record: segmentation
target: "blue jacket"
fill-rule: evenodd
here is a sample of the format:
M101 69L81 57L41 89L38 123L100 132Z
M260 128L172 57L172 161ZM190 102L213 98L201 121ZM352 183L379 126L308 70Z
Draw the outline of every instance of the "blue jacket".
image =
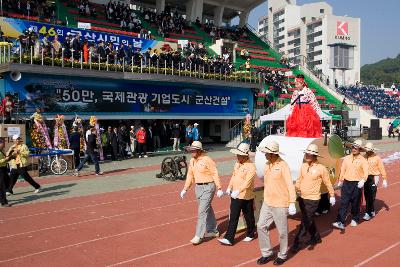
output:
M194 128L192 129L193 137L193 141L199 141L199 133L198 128Z

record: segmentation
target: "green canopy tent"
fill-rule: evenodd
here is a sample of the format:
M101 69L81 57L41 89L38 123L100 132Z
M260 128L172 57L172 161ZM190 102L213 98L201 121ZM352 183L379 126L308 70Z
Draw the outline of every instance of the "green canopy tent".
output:
M322 110L322 112L331 117L331 120L338 121L342 120L342 116L340 115L338 115L332 114L326 111Z
M393 127L396 128L400 123L400 117L398 117L392 121Z

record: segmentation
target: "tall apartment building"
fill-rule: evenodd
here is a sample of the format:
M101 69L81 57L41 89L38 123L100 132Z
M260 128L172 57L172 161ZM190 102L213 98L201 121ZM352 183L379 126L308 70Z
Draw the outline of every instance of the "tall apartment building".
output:
M258 21L257 29L261 36L266 37L268 36L268 17L266 16L262 16L264 17L260 17Z
M346 16L337 16L333 14L332 7L325 2L319 2L298 6L295 0L268 0L268 16L260 18L258 27L260 34L267 32L268 39L272 43L274 47L278 49L297 64L306 61L311 66L316 68L329 78L331 85L337 78L339 85L348 85L360 80L360 19Z

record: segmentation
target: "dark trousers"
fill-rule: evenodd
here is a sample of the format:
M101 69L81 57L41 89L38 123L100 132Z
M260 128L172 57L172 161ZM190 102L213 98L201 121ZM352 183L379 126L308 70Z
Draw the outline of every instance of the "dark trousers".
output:
M376 196L377 191L377 187L375 184L374 177L373 175L369 175L367 180L365 184L364 185L364 195L366 203L366 213L370 216L372 217L372 212L375 212L374 204Z
M3 205L8 204L8 202L6 196L6 191L8 187L8 178L7 167L0 167L0 204Z
M126 143L120 143L119 146L119 156L122 160L123 159L126 157Z
M360 208L361 195L361 191L362 190L357 187L358 183L357 181L350 181L344 180L341 190L341 204L337 218L337 221L342 223L344 224L349 206L350 204L351 206L351 210L352 220L356 221L358 224L359 220Z
M112 160L117 160L119 159L118 146L119 145L112 145L111 156L112 156Z
M314 215L317 210L319 202L319 200L311 200L300 198L299 196L298 201L302 216L299 230L296 235L294 242L294 245L298 245L303 241L303 237L307 235L308 233L310 236L310 240L316 241L321 239L320 235L316 227L316 225L314 219Z
M329 211L331 206L329 200L329 193L323 193L325 194L321 194L321 197L318 204L317 212L321 214L324 211Z
M142 154L145 155L147 154L147 148L146 143L138 143L138 155L141 156Z
M91 159L95 166L95 172L98 173L100 172L99 161L98 163L97 155L94 153L90 153L86 152L84 158L81 162L77 168L77 171L80 171L83 167L85 163Z
M78 149L73 149L74 153L74 166L76 169L78 165L79 167L80 161L80 148L76 148Z
M33 179L29 174L27 170L27 167L19 167L19 165L17 165L17 169L11 169L10 176L10 181L9 186L7 191L11 193L14 191L12 190L19 176L22 176L23 179L36 189L40 189L40 185L36 182Z
M254 199L249 200L239 199L235 199L231 198L230 211L230 217L227 231L224 237L232 243L234 242L234 238L236 231L241 211L243 213L247 227L247 237L254 238L254 233L256 229L255 226L254 210L253 207Z

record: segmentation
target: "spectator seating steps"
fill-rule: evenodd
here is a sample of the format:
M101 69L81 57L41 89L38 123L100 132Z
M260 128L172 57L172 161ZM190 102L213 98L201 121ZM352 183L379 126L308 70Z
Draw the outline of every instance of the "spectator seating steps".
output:
M20 19L27 20L28 20L28 17L20 14L14 13L8 13L7 11L3 11L3 16L7 17ZM30 15L29 20L38 21L40 21L41 20L37 17L31 17ZM51 23L50 19L48 18L46 18L42 20L46 23ZM60 24L60 26L63 22L59 20L57 20L56 24Z
M291 70L287 68L268 67L264 66L251 65L251 68L260 70L267 69L271 70L272 71L279 71L286 72Z
M251 58L263 60L270 61L275 61L276 59L272 57L267 57L254 55L250 55Z
M281 94L279 97L283 99L291 99L292 97L292 95L290 94Z
M193 34L197 34L197 31L195 30L188 29L184 29L184 32L187 33Z
M119 30L105 28L94 26L91 27L92 30L104 32L118 34L122 35L126 35L136 37L138 37L139 34L134 32L130 32Z
M180 34L174 33L170 33L169 35L174 37L178 37L180 39L188 39L199 40L203 40L203 37L196 36L190 35Z
M238 43L239 47L242 48L251 48L259 50L263 50L264 48L261 46L257 45L253 45L245 43Z
M291 85L295 85L295 82L290 82L290 86ZM283 81L284 84L289 84L287 81Z
M178 39L168 38L164 38L164 41L174 43L178 43Z
M80 15L79 12L79 10L70 9L68 12L71 14L76 15ZM106 16L105 15L97 14L96 17L96 19L106 20Z
M256 41L254 40L249 40L243 39L241 40L240 41L240 42L245 43L252 44L256 44Z
M15 13L8 13L8 17L13 18L28 20L35 21L40 21L39 18L40 17L34 16L29 16L29 17L27 16Z
M287 90L291 92L293 92L297 89L295 88L288 88ZM316 93L316 89L314 89L310 88L313 93L315 94Z
M120 28L120 25L115 23L106 22L98 20L86 18L80 17L75 17L75 21L85 22L94 24L107 26L109 27Z
M253 54L268 55L269 55L269 52L258 50L249 50L247 51L251 54ZM240 48L236 48L236 51L240 52L242 49Z

